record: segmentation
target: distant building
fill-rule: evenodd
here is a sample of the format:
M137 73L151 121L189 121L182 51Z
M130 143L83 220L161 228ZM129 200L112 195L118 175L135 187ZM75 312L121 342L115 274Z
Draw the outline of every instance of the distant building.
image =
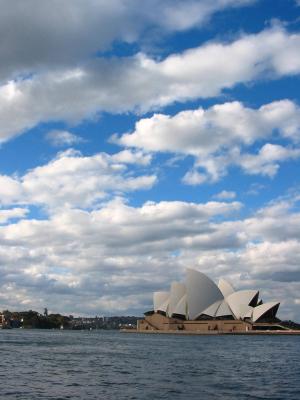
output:
M278 325L279 320L275 317L280 304L279 302L271 302L265 303L260 299L258 290L240 290L236 291L231 284L224 279L220 279L218 286L206 275L198 271L188 268L185 283L179 282L173 282L169 291L163 292L155 292L153 295L153 309L145 313L145 319L138 322L138 331L160 331L177 330L194 331L243 332L252 330L275 329L285 329Z

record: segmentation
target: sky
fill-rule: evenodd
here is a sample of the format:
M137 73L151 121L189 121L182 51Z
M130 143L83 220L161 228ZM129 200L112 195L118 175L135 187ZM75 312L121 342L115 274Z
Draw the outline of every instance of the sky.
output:
M223 276L237 289L259 289L263 301L280 301L279 318L300 321L300 0L130 0L53 0L46 2L35 0L0 0L0 214L0 309L49 311L75 315L141 315L152 307L152 291L167 290L171 281L184 279L186 268L196 268L216 281Z

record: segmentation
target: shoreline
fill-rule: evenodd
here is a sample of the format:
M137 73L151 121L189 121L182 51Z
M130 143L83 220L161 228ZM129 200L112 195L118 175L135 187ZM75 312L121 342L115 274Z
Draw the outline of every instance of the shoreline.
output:
M259 335L300 335L300 331L287 330L283 331L258 331L236 332L213 331L204 332L198 331L171 331L156 330L140 331L132 329L121 329L120 332L123 333L146 334L160 334L183 335L238 335L248 335L252 336Z

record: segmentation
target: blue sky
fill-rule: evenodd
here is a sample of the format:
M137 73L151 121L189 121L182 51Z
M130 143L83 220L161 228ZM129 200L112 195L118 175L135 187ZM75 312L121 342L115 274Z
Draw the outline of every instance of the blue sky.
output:
M193 267L207 274L217 281L222 276L238 288L259 288L263 300L281 300L280 317L300 320L300 214L299 210L300 122L299 104L300 48L300 2L293 0L163 0L145 0L142 8L138 0L85 0L40 2L36 0L10 2L3 0L1 4L0 32L3 39L0 49L0 266L1 285L0 308L49 310L79 315L141 314L150 307L153 290L165 290L170 281L184 278L185 267Z

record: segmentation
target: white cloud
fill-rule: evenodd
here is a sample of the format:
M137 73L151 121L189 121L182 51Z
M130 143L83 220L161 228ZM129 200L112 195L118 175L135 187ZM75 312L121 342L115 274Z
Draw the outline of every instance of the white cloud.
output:
M188 185L190 185L194 186L199 185L207 181L208 179L206 174L199 173L197 170L193 169L186 173L182 179L182 182Z
M7 205L13 203L18 203L20 199L24 196L22 188L17 179L4 175L0 175L0 194L1 192L0 199L0 205L2 204Z
M182 1L178 0L174 1L158 1L150 2L151 9L147 8L147 12L152 21L169 31L181 31L195 27L198 28L205 23L212 14L223 9L231 7L239 7L248 5L255 2L257 0L219 0L212 2L208 0L196 1L198 0Z
M299 107L290 100L281 100L261 106L258 110L245 107L242 103L236 101L212 106L206 110L201 109L182 111L172 116L161 114L155 114L151 117L142 119L136 123L134 132L124 134L119 138L114 135L113 140L120 144L125 146L141 148L147 151L176 152L199 157L208 155L223 149L230 148L235 145L252 145L256 140L270 137L276 129L282 137L298 140L300 136L300 126Z
M138 190L149 189L155 184L157 179L155 175L145 175L133 176L124 163L130 162L143 165L149 161L149 156L143 157L141 153L130 153L128 150L125 155L121 152L111 156L105 153L100 153L89 157L85 157L74 151L68 150L58 154L57 158L45 165L37 167L20 177L13 178L6 176L0 176L0 194L2 204L28 204L44 205L50 207L79 207L83 208L92 206L100 200L104 198L110 193L121 193Z
M3 307L18 308L24 300L27 307L42 308L46 305L53 310L65 312L94 314L114 312L130 312L141 313L150 306L152 291L167 288L170 281L183 278L186 266L195 267L216 279L222 276L230 279L237 288L259 288L265 301L275 298L283 302L280 316L300 319L299 310L293 306L300 287L300 216L293 201L283 201L271 204L245 219L237 219L241 204L237 202L211 202L203 204L183 202L149 202L140 207L132 207L117 199L91 212L72 209L66 209L52 215L49 220L23 220L17 223L0 227L0 258L1 294Z
M204 179L198 183L207 182L212 183L216 182L226 175L229 167L234 166L239 166L247 175L263 175L272 178L276 175L282 162L291 161L296 160L300 158L300 148L289 146L285 147L281 145L266 143L261 147L257 153L241 152L241 149L237 146L228 151L224 151L219 155L210 155L206 157L196 159L195 164L191 172L197 174L198 172L197 168L201 170L200 174ZM183 179L183 182L189 184L188 180ZM190 172L188 171L185 176L187 176Z
M300 149L286 148L280 145L276 145L268 143L262 147L256 155L250 154L245 154L240 157L238 164L249 174L259 174L266 175L272 177L276 174L279 167L279 162L283 161L288 160L296 159L300 157Z
M139 151L132 151L127 149L122 151L121 151L111 156L111 158L114 162L118 162L126 164L137 164L146 166L150 164L151 162L152 156L149 154L144 154L143 152Z
M155 114L151 117L142 119L137 122L133 133L125 133L121 137L113 136L112 140L121 145L138 148L151 152L171 152L176 154L191 155L195 157L195 166L183 176L183 182L190 185L197 185L208 181L215 182L225 175L230 165L236 165L242 168L247 174L261 174L273 177L277 172L280 162L300 158L300 150L297 146L299 142L300 126L299 107L293 102L289 100L281 100L264 105L257 109L248 108L239 102L231 102L213 106L205 110L201 108L194 110L182 111L173 116L161 114ZM246 151L257 141L282 138L289 143L287 147L277 144L265 143L255 155Z
M2 286L3 304L15 307L20 305L20 298L12 296L15 291L26 304L35 308L45 303L51 308L67 312L83 312L94 313L94 306L97 313L105 311L121 311L125 306L141 310L141 302L151 299L149 291L164 284L166 276L170 278L174 272L179 271L180 264L168 255L180 246L189 247L187 238L204 234L212 229L206 224L217 215L229 216L233 212L238 211L241 205L237 203L228 203L212 202L204 204L177 202L145 203L141 208L130 207L119 200L115 200L94 211L90 212L69 209L53 215L50 220L24 220L14 224L0 227L0 271ZM122 305L115 302L119 297L123 297ZM203 243L204 247L210 247L209 243ZM64 310L60 309L63 298ZM14 287L10 293L8 287Z
M256 182L257 183L252 183L249 188L245 193L247 195L254 196L258 195L261 191L267 188L267 186Z
M155 60L141 53L135 56L121 59L99 59L88 62L82 66L71 69L57 69L51 72L38 74L26 79L12 80L0 87L0 118L2 122L0 126L1 142L34 126L41 121L66 120L74 123L103 111L113 112L144 111L165 106L177 101L217 96L226 88L231 88L238 84L252 81L264 76L278 77L300 73L300 35L288 33L279 27L275 27L257 34L245 35L231 43L211 43L177 54L171 55L163 60ZM284 128L286 135L294 134L293 122L285 121L288 126ZM272 115L272 110L265 110L265 123L267 123L267 114ZM224 121L226 125L226 119L223 115ZM247 140L244 136L241 140Z
M194 27L199 28L206 22L213 13L226 8L244 6L254 2L249 0L216 0L212 3L208 0L163 0L144 0L142 8L138 0L77 0L69 1L52 0L51 4L37 0L28 0L25 8L22 0L16 0L13 4L8 0L1 0L0 31L0 36L5 38L0 47L0 57L2 61L0 69L0 79L26 73L31 73L37 70L49 69L68 65L75 62L82 62L99 51L107 49L117 40L129 43L156 36L151 32L159 30L161 36L167 33L186 30Z
M84 140L83 138L68 131L62 130L52 130L47 133L45 137L49 141L51 145L58 147L69 146L83 142Z
M13 208L11 209L0 209L0 224L3 224L8 222L9 220L14 219L18 219L26 217L26 216L28 213L28 209L26 208Z
M228 191L224 190L220 192L214 196L216 198L220 200L231 200L235 198L236 197L236 193L233 191Z

